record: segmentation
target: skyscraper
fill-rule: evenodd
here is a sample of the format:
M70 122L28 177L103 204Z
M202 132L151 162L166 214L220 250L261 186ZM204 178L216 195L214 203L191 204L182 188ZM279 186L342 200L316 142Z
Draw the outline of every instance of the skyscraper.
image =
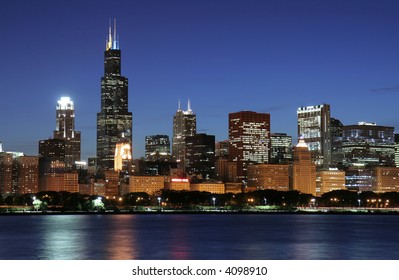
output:
M150 136L146 136L145 139L145 160L148 161L171 161L170 144L169 136L167 135L152 135Z
M395 166L395 152L394 131L394 127L384 126L380 126L373 123L360 122L358 125L350 125L342 127L342 142L343 162L346 167L354 166L361 167L384 166Z
M101 111L97 115L97 161L98 167L108 169L114 169L114 164L115 148L117 143L123 138L128 140L132 147L132 113L128 111L128 79L121 75L121 52L119 48L119 44L116 33L116 23L114 20L114 28L112 34L110 25L109 32L106 44L106 49L104 53L104 75L101 79Z
M202 179L214 179L215 175L215 135L199 134L194 135L196 136L186 136L186 153L187 173L191 175L197 175L202 177Z
M298 137L302 138L307 145L312 155L312 159L318 167L328 168L331 161L331 145L330 122L330 105L326 104L304 107L297 108L298 128Z
M308 148L307 144L305 143L303 139L299 139L299 142L294 149L293 153L292 176L292 189L308 194L316 195L316 166L311 157L311 153Z
M237 169L237 181L244 180L247 178L247 165L254 163L269 163L270 157L270 114L247 111L240 111L242 112L230 113L229 116L229 161L236 163Z
M292 137L284 133L272 133L270 137L271 143L271 149L270 162L273 163L289 163L292 159Z
M188 107L186 111L181 110L180 105L180 100L179 102L178 109L173 119L173 132L172 153L173 159L179 164L179 168L185 168L185 161L186 139L187 136L194 136L196 133L196 117L195 113L191 109L191 105L189 100L188 103Z
M81 136L80 131L75 131L75 123L74 104L69 97L61 97L56 108L56 130L54 130L54 139L59 139L65 141L65 165L66 169L71 169L76 161L80 161L81 149Z

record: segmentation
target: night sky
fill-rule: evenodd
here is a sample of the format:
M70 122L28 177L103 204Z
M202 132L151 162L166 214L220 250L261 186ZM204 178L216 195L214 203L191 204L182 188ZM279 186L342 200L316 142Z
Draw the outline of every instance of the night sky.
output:
M296 107L326 103L331 105L331 116L339 119L346 125L367 121L399 128L399 1L383 1L257 0L161 0L91 1L15 0L2 2L0 19L1 33L1 56L0 79L1 83L0 138L5 151L21 151L28 155L38 155L38 140L51 138L55 127L55 107L61 96L70 96L75 103L76 129L82 131L82 159L96 155L96 115L100 110L100 80L103 75L103 57L110 18L116 18L122 57L122 74L129 79L129 108L133 115L133 152L135 159L144 155L144 140L146 135L167 134L172 140L172 120L180 98L184 110L189 98L197 118L197 132L215 135L217 140L228 139L228 113L244 110L271 113L271 132L284 132L296 138Z

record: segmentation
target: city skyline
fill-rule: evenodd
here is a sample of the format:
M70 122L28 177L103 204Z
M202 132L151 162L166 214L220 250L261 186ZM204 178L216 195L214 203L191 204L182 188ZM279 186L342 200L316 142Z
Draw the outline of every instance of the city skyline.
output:
M399 37L394 35L399 25L396 15L399 5L394 1L351 1L343 3L308 1L295 2L257 1L122 1L116 1L112 11L107 8L106 1L97 1L95 10L90 3L72 2L56 3L44 0L31 3L16 1L4 5L4 16L0 21L6 41L0 48L4 56L0 74L3 82L2 95L4 104L0 116L0 140L5 151L21 151L28 155L38 155L38 141L50 138L55 128L53 118L55 105L62 96L69 96L74 101L76 129L82 133L82 160L96 155L96 113L100 111L100 79L102 75L104 46L110 18L117 18L120 46L123 52L122 74L129 78L129 111L133 113L133 154L135 158L144 156L145 136L159 134L172 136L173 118L178 101L191 100L193 110L197 116L197 132L215 135L218 141L228 139L228 113L247 110L271 114L271 133L286 133L296 138L296 111L297 107L324 104L331 104L331 117L339 119L345 125L355 124L359 121L375 122L380 125L398 127L398 119L395 115L395 104L398 100L398 62Z

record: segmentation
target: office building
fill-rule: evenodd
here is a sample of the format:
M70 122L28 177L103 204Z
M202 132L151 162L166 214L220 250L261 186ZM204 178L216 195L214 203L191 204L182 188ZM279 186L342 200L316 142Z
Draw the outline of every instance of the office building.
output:
M114 161L116 144L123 138L127 140L132 147L132 113L128 111L128 79L121 75L121 52L116 33L116 24L114 21L114 30L112 34L110 25L109 29L109 33L106 44L106 49L104 53L104 75L101 79L101 110L97 115L97 164L99 168L110 169L114 169Z
M359 192L372 191L372 170L369 168L364 168L364 166L359 165L361 166L349 166L345 171L345 185L348 190L355 191Z
M248 166L248 171L247 190L250 191L262 190L271 189L282 191L289 191L289 164L255 164Z
M75 131L75 117L74 104L72 100L68 97L61 97L56 108L56 130L54 130L54 139L64 140L65 156L65 165L66 169L70 170L73 168L76 161L80 161L81 151L81 135L80 131Z
M345 184L345 172L341 170L335 169L330 169L328 170L321 170L316 173L316 196L320 196L325 193L336 190L341 190L346 189Z
M388 166L392 167L395 166L395 152L394 131L394 127L376 125L375 123L360 122L356 125L342 126L342 141L343 163L346 167L355 166L367 167L380 166Z
M1 152L0 153L0 194L10 194L14 193L13 188L12 179L13 181L13 157L11 153Z
M298 137L302 138L307 145L312 156L312 159L319 168L328 168L331 161L331 144L330 121L330 105L323 104L314 106L301 107L297 109L298 129Z
M296 190L302 193L316 195L316 166L311 156L311 152L306 144L303 139L299 139L298 143L294 149L293 153L292 176L292 190Z
M334 167L341 166L342 166L343 157L342 148L342 129L343 125L341 121L335 118L330 118L330 122L331 144L331 163L330 165Z
M170 150L170 143L169 136L165 135L152 135L150 136L146 136L145 139L145 160L148 161L171 161L172 158Z
M270 163L278 164L290 163L292 160L292 137L284 133L272 133L270 136L271 147L270 158Z
M240 111L242 112L230 113L229 116L229 161L235 163L236 167L237 175L235 180L239 181L247 179L247 169L248 165L258 163L269 163L270 157L270 115L266 113L260 113L249 111Z
M399 190L399 168L395 167L384 167L378 166L380 167L376 167L372 168L372 190L375 192L381 193L386 192L398 192Z
M18 194L37 193L39 190L39 157L35 156L21 156L16 158L15 159L17 191Z
M186 161L186 173L190 175L195 175L203 179L210 179L215 177L215 135L199 134L194 135L186 137L186 151L185 155Z
M225 184L220 182L204 182L200 183L190 184L190 191L208 192L214 194L224 194L225 192Z
M186 137L190 136L194 136L196 133L196 115L192 110L190 101L188 101L188 107L186 111L181 110L180 105L180 100L179 102L178 109L173 118L173 130L172 151L172 155L174 160L178 163L178 167L184 170L186 166L185 158L186 150Z
M129 188L130 186L129 192L145 192L150 195L152 195L164 189L165 184L165 180L164 176L130 176L129 183Z
M131 144L129 140L127 139L121 139L116 145L115 150L114 169L115 171L119 171L123 174L127 175L132 173L132 153Z

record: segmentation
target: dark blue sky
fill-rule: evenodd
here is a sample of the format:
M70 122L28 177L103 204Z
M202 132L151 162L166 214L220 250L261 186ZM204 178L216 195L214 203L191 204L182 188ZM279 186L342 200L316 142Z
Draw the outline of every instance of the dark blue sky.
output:
M191 100L192 108L197 115L197 131L215 135L217 140L228 139L228 113L243 110L271 113L271 132L284 132L296 136L296 107L327 103L331 105L332 116L347 124L368 121L398 127L399 77L399 1L381 1L257 0L172 0L54 1L46 0L28 1L16 0L2 3L0 20L1 32L1 57L0 78L1 84L0 137L4 150L21 151L29 155L38 155L38 140L50 138L55 127L55 106L60 96L70 96L76 105L76 128L82 132L82 159L95 155L96 135L96 114L100 109L100 79L103 74L103 52L110 18L116 18L122 53L122 74L129 78L129 106L133 116L134 158L144 155L144 136L155 134L172 134L172 120L179 98L186 109L187 98Z

